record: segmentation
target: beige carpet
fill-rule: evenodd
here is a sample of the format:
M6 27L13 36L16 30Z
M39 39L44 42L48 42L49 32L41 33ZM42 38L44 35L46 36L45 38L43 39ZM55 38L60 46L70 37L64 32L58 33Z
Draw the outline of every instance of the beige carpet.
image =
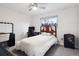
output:
M63 47L59 47L55 53L54 56L79 56L79 50L66 48Z
M51 47L47 53L46 52L45 56L79 56L79 50L77 49L64 48L63 46L55 46ZM12 47L7 50L9 51L15 56L27 56L24 52L17 50L15 50L15 47Z

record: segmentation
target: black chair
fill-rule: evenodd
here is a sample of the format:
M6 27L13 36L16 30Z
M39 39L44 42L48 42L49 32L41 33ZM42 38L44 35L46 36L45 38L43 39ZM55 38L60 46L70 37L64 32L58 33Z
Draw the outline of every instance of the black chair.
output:
M29 30L28 33L28 37L34 36L34 31L33 30Z
M35 27L29 27L28 32L28 37L34 36L34 33Z
M15 45L15 34L14 33L10 33L9 40L7 41L7 45L10 47Z
M34 29L35 31L35 27L29 27L28 32L28 37L30 37L35 36L40 34L40 32L35 32Z

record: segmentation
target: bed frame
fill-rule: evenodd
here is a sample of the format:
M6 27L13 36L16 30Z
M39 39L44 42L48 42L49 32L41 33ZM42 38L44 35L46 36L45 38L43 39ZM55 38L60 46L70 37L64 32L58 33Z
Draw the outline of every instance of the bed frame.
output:
M40 32L47 32L47 33L50 33L53 34L54 36L57 37L57 25L53 25L53 27L49 25L41 25L41 27L40 27ZM53 28L54 27L54 28Z

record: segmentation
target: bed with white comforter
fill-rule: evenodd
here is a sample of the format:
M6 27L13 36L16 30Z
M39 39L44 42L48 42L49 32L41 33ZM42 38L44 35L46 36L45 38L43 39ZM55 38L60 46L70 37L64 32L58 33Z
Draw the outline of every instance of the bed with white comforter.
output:
M57 38L55 36L51 35L41 35L43 34L39 35L27 38L21 40L17 42L15 46L17 50L19 50L23 51L29 56L41 56L45 55L45 54L51 46L55 44L57 42Z

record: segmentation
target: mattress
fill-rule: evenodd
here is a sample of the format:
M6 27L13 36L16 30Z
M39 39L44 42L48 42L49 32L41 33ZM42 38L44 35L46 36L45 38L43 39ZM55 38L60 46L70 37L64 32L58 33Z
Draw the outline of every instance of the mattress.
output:
M23 51L29 56L43 56L48 50L51 46L57 42L57 38L54 36L53 35L49 36L41 35L36 35L38 36L34 36L29 38L25 38L17 42L16 45L15 45L17 50L19 50Z

